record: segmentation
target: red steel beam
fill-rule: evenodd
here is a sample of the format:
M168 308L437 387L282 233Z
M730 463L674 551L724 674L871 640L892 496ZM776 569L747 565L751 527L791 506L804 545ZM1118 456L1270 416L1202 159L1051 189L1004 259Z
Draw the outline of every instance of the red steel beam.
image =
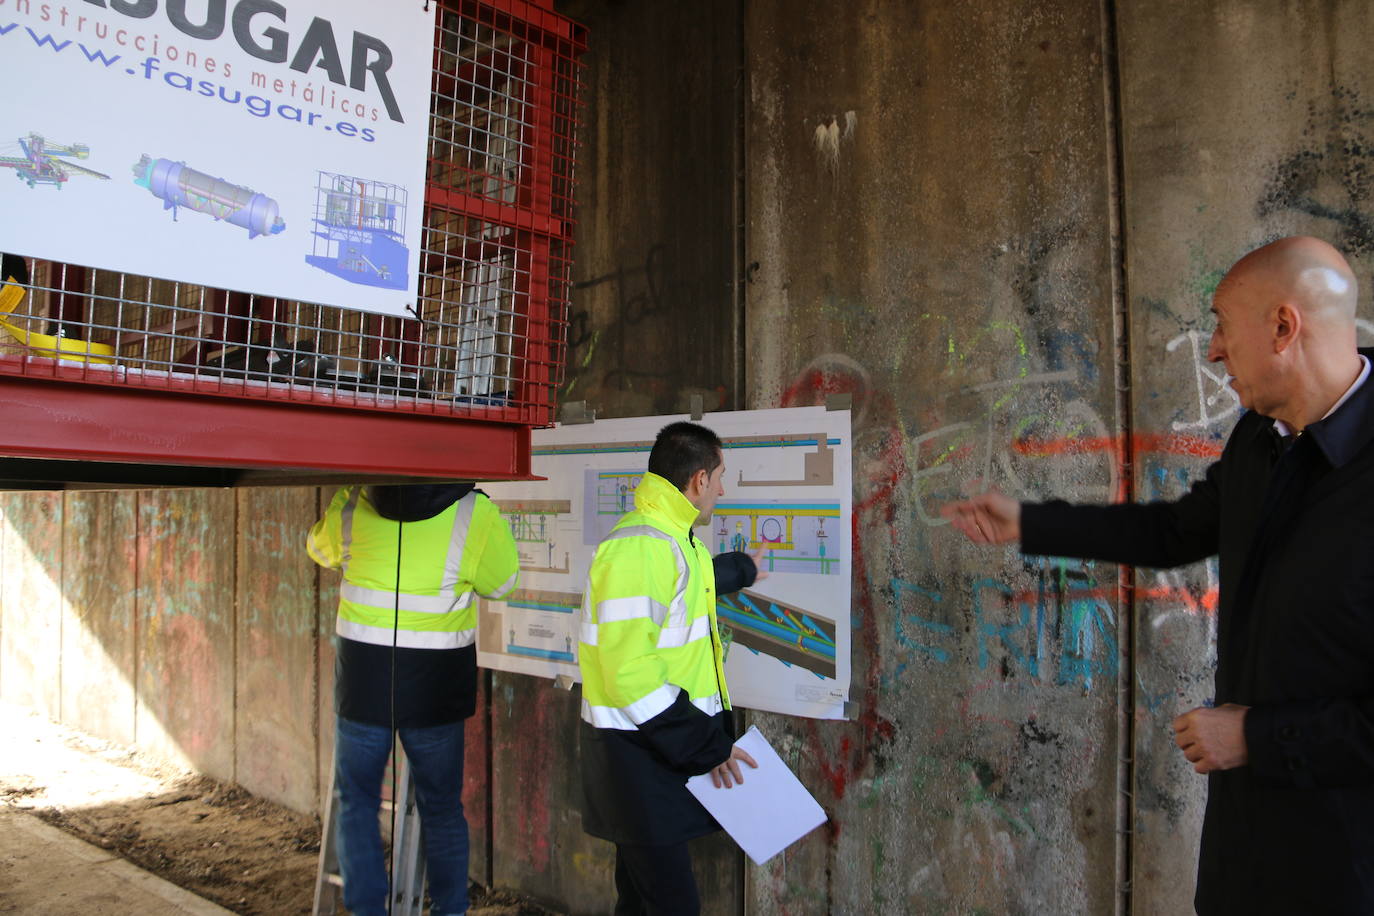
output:
M175 392L133 387L108 387L97 391L87 384L9 376L2 380L6 421L0 425L0 456L232 468L346 471L464 480L530 479L530 431L528 427L451 416L437 417L398 412L328 410L284 401L186 397Z

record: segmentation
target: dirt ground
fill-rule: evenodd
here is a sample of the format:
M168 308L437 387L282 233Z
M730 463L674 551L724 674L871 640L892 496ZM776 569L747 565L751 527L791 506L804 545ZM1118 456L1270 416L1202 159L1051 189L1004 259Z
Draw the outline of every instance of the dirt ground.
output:
M0 705L0 731L7 735L6 750L0 758L0 804L24 810L92 844L108 850L170 882L240 914L309 914L312 908L320 834L319 821L254 796L240 788L188 772L53 723L12 706ZM472 916L556 916L551 911L509 894L474 887Z

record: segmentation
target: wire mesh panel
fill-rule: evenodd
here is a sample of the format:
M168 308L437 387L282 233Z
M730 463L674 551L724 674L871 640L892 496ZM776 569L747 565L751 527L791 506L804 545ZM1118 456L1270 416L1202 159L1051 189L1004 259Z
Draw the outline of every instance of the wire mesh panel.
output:
M99 396L99 386L158 388L199 396L286 400L323 408L342 407L456 416L535 426L549 423L562 370L571 266L573 172L583 38L579 28L542 2L448 0L437 11L426 200L408 200L404 189L358 175L318 173L311 264L338 275L383 283L406 272L405 248L399 231L408 207L424 206L424 236L413 317L394 318L326 305L277 299L7 254L0 289L0 374L91 384L74 396ZM70 164L38 144L54 177Z

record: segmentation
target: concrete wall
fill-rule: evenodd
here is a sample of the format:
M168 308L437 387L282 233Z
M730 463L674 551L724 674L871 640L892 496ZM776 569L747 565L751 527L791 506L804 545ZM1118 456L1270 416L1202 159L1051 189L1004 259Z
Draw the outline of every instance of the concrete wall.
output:
M1362 52L1374 36L1374 8L1358 1L1162 3L1080 0L941 2L570 0L559 7L590 26L576 276L565 400L585 399L605 417L682 411L699 394L708 410L817 403L836 391L853 396L855 441L854 722L829 724L753 714L832 815L831 824L759 869L717 837L699 844L697 868L709 913L1176 913L1189 911L1204 786L1172 747L1170 718L1210 696L1216 597L1215 568L1136 572L970 548L937 520L938 503L984 480L1022 497L1153 498L1177 496L1219 450L1237 406L1204 361L1210 294L1222 271L1249 248L1278 235L1309 231L1344 247L1368 289L1374 260L1371 190L1374 81ZM333 576L317 577L298 545L322 494L293 491L0 495L0 694L120 741L135 741L308 811L327 780ZM474 874L582 914L608 910L612 850L580 832L575 731L578 696L534 679L495 673L482 712L469 726L468 799L474 834Z
M983 480L1017 494L1058 492L1106 500L1115 490L1117 466L1109 448L1064 457L1057 445L1083 436L1104 444L1121 429L1114 391L1110 123L1105 111L1102 20L1099 6L1081 2L865 5L841 13L833 3L749 2L746 23L750 79L748 252L758 265L748 289L746 362L749 407L818 403L830 390L850 391L855 401L854 679L862 713L841 727L760 715L759 726L785 743L792 761L832 815L831 832L750 873L747 899L758 912L888 912L1105 913L1113 910L1118 882L1119 690L1124 669L1112 570L971 548L938 519L938 505Z

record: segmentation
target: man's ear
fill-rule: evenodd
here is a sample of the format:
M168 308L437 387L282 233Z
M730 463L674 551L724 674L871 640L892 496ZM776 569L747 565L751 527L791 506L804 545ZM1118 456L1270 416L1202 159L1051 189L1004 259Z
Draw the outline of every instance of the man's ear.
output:
M700 494L709 484L709 475L703 470L699 469L692 474L687 484L687 488L683 492L690 497Z
M1295 342L1301 329L1302 318L1300 310L1285 301L1274 308L1273 317L1274 353L1282 353Z

